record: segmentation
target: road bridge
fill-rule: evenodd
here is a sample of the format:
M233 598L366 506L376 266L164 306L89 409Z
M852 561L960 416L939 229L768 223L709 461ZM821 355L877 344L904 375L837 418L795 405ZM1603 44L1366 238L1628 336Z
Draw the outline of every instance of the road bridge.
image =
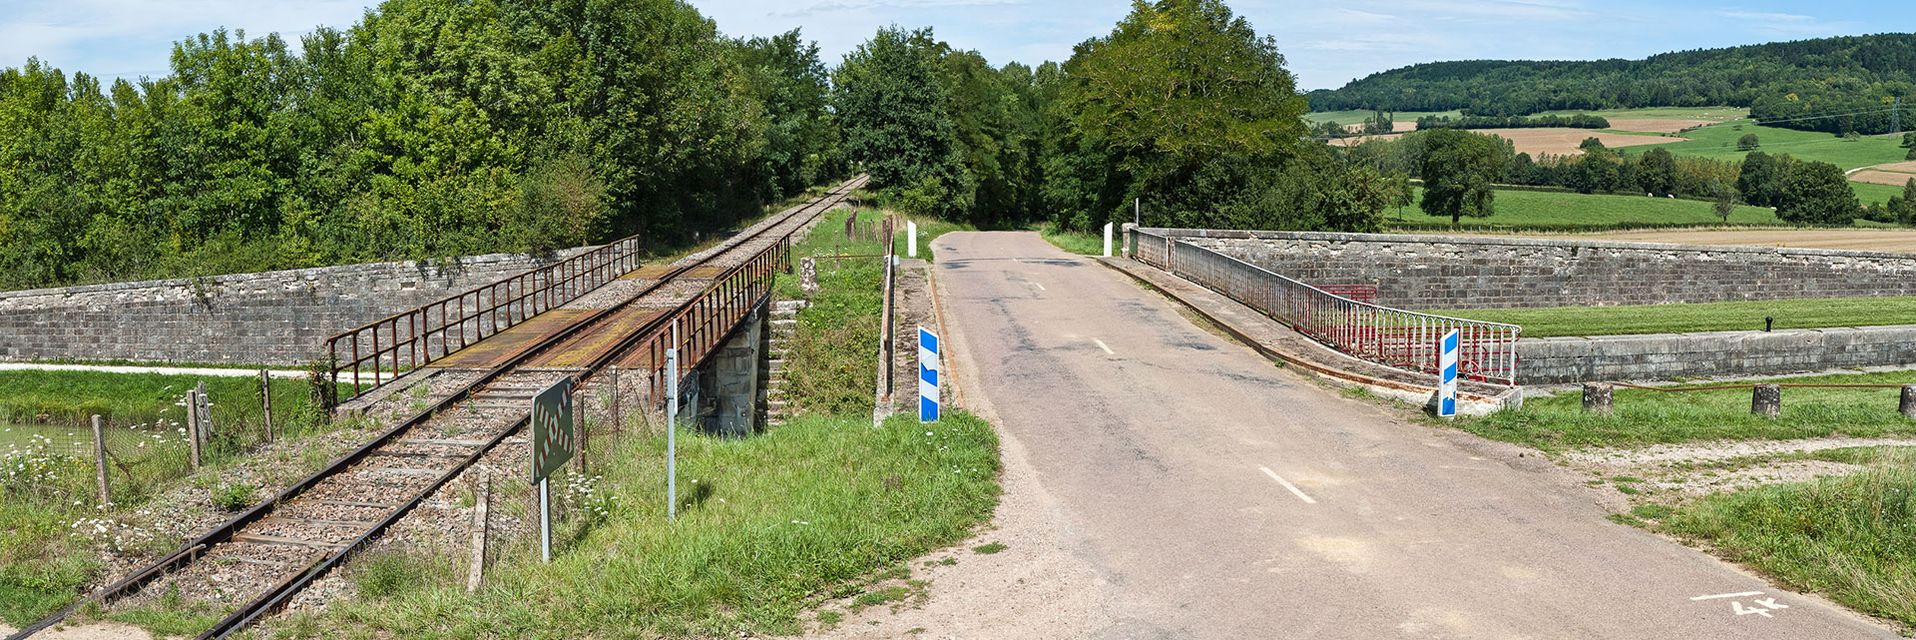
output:
M1676 542L1609 521L1594 492L1534 452L1405 421L1403 412L1342 394L1279 368L1254 351L1188 322L1168 301L1093 261L1065 254L1031 233L952 233L936 241L936 274L949 334L945 342L962 394L960 402L998 423L1004 444L1006 495L990 538L1008 543L1008 551L920 572L937 586L921 609L846 622L835 638L923 637L1226 638L1896 638L1878 624L1812 596L1796 594Z

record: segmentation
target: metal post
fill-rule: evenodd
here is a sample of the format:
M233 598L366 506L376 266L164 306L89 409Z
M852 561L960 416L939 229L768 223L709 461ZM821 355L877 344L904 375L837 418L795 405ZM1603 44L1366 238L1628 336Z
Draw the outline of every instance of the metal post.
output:
M667 352L667 379L666 383L667 405L666 423L667 435L667 462L668 520L676 520L676 447L675 436L679 410L679 368L677 348L669 348ZM674 343L677 337L677 323L674 322Z
M111 496L108 483L108 470L101 415L95 414L91 416L91 424L98 489L101 506L111 504Z
M551 563L551 514L549 492L549 478L540 478L538 486L538 499L540 515L540 533L542 562Z
M273 442L275 438L271 392L270 373L263 368L260 372L262 394L263 414L264 438L267 443Z
M190 461L194 470L198 470L202 466L201 453L201 443L198 405L199 407L198 390L189 390L186 397L187 436L190 446Z
M622 393L620 385L619 367L612 365L609 371L609 378L611 383L612 393L610 412L612 420L612 432L617 433L622 431Z

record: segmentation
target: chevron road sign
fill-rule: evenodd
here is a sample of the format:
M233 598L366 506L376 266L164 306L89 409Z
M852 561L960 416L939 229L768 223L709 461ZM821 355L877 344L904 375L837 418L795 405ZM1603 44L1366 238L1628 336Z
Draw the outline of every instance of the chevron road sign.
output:
M939 337L922 326L919 329L919 416L922 422L933 422L939 420L940 412L939 378L941 369Z

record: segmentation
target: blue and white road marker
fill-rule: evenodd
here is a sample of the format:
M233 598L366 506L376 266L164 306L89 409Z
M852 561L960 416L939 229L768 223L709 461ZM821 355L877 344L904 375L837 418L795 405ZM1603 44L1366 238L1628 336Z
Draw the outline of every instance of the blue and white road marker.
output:
M1457 413L1456 400L1458 381L1459 349L1459 331L1453 328L1439 340L1439 381L1436 404L1436 415L1447 418L1455 417Z
M921 326L918 330L919 342L918 358L919 366L919 415L921 422L934 422L940 419L940 396L939 392L941 364L940 357L940 346L938 336Z

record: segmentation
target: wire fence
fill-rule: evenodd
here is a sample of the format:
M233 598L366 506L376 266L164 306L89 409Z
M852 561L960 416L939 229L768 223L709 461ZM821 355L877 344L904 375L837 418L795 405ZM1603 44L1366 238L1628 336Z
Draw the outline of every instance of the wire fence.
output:
M175 405L158 412L103 415L97 441L91 424L94 413L74 411L21 411L0 407L0 497L41 505L92 505L101 501L100 487L103 474L109 501L116 504L140 503L196 470L187 394L181 395ZM297 436L320 424L304 382L272 385L271 432L260 390L207 397L197 459L200 466L219 465L257 448L274 438Z

